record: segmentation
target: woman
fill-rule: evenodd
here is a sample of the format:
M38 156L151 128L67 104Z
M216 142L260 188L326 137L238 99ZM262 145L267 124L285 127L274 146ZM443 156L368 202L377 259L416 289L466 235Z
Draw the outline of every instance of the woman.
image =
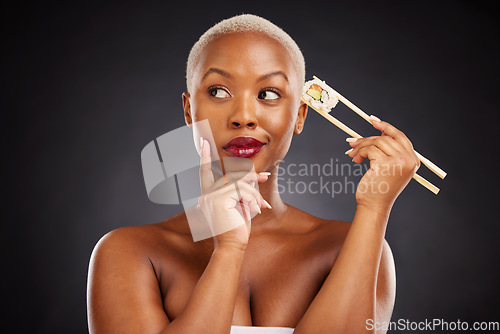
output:
M237 228L194 243L185 212L156 224L122 228L109 233L99 241L92 255L89 273L88 300L90 333L252 333L259 330L266 333L366 333L370 324L390 321L395 296L395 275L392 254L384 238L390 210L396 198L409 181L419 165L410 141L394 127L373 117L373 126L382 132L381 136L347 140L352 149L346 152L357 163L369 158L371 166L360 182L356 193L357 209L352 223L317 218L284 203L278 192L277 174L279 162L285 157L293 136L302 132L308 107L299 100L305 75L303 57L295 43L288 35L268 21L252 15L241 15L221 22L206 32L192 49L187 68L187 92L183 94L184 117L188 126L207 119L213 134L213 142L197 137L195 143L201 158L200 179L203 193L197 207L212 224L233 224ZM227 172L223 178L214 178L209 163L214 155L221 157L242 157L251 160L256 173ZM257 182L259 190L252 186Z

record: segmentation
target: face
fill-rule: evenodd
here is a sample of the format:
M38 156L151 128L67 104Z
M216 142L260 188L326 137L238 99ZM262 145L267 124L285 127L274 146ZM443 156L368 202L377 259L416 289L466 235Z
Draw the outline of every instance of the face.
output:
M229 34L213 40L206 46L195 67L190 94L184 92L183 101L186 123L191 126L193 122L208 119L213 136L212 150L216 147L220 157L238 156L251 159L257 171L272 171L285 156L289 148L293 134L301 133L308 107L299 100L303 83L299 81L299 76L288 51L281 44L262 34L245 32ZM195 138L195 143L199 142L199 138Z

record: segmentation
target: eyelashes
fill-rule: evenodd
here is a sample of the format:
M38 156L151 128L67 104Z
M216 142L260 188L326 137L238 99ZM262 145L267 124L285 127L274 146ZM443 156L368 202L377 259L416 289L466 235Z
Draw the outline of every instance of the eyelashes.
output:
M270 101L274 101L279 99L283 96L280 90L272 87L268 87L260 90L257 95L258 99ZM218 99L224 99L232 97L230 93L225 87L219 86L210 86L207 90L208 94L212 97Z
M282 97L282 93L277 89L270 87L269 88L265 88L260 91L258 95L259 100L260 99L269 100L277 100L281 98Z
M225 89L221 87L217 86L212 86L208 88L208 92L212 97L220 99L224 98L228 98L231 97L230 93Z

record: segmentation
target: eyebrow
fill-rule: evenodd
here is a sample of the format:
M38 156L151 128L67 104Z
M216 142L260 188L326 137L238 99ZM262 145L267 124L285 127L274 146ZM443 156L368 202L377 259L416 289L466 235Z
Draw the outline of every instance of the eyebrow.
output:
M202 82L209 74L213 73L217 73L220 74L220 75L228 78L232 78L232 75L225 71L221 69L217 68L210 68L204 75L202 79Z
M275 71L277 72L272 72L262 76L257 80L260 81L261 81L269 78L275 76L282 76L287 82L289 81L288 78L284 72L280 71Z
M221 69L217 68L210 68L205 73L202 79L202 82L209 74L214 73L216 73L220 75L228 78L232 78L232 75L225 71ZM280 71L276 71L264 75L260 77L259 77L257 81L262 81L271 77L276 76L282 76L288 83L288 78L284 72Z

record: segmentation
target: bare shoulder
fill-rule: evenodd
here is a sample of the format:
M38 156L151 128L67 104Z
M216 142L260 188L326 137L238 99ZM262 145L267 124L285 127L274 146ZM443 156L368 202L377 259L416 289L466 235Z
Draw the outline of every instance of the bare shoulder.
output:
M162 242L164 238L179 236L180 237L184 235L182 229L178 228L179 223L182 219L182 212L161 222L153 224L149 224L134 226L120 227L105 234L97 243L94 251L99 250L98 251L115 249L125 252L129 252L146 251L154 247L157 243Z
M335 260L338 255L351 227L352 222L320 218L294 207L288 206L289 224L295 228L290 230L300 234L302 238L306 239L312 250L316 250L316 254L322 253ZM385 269L387 275L391 276L394 271L393 257L391 249L388 242L384 238L381 262L381 268Z
M183 249L187 254L189 246L193 244L191 236L188 230L186 231L185 215L182 212L159 223L134 226L122 227L109 232L102 237L97 243L92 253L89 270L91 272L100 268L102 273L102 266L96 266L103 263L119 266L125 269L134 266L149 270L153 268L153 272L158 273L157 268L159 264L169 260L178 258Z
M341 246L349 230L351 223L343 221L326 219L317 217L299 209L291 206L288 206L288 213L291 226L299 233L310 238L316 243L319 242L326 242L333 247Z
M159 284L161 272L157 263L159 254L166 254L172 258L175 257L175 246L171 243L161 241L177 238L181 240L185 239L178 225L182 222L182 217L178 215L160 223L120 228L112 231L103 236L97 243L94 249L90 260L87 292L89 324L90 332L122 332L125 327L130 332L158 332L167 325L169 321L163 309Z

